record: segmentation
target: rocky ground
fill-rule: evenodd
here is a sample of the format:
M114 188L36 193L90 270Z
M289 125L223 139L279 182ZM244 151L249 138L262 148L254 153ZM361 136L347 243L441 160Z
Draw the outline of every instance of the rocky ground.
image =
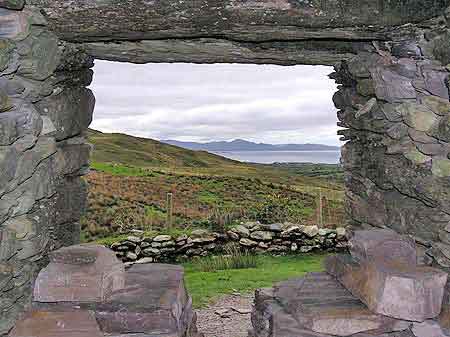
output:
M249 295L244 295L235 293L237 294L224 296L220 298L208 307L197 311L198 319L197 323L199 331L203 333L205 337L247 337L248 331L251 327L251 319L250 315L254 299L253 294Z

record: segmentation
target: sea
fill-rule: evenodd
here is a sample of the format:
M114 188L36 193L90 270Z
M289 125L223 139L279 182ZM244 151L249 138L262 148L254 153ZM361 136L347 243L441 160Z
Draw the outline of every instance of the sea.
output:
M336 164L340 163L341 151L221 151L219 152L212 152L218 155L228 158L244 162L258 163L262 164L285 163L307 163Z

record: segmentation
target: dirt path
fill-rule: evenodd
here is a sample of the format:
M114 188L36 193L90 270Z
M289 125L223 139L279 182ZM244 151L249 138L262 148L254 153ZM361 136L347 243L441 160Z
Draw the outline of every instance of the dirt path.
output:
M247 337L248 331L251 327L251 315L250 315L253 302L253 295L229 295L222 297L205 309L197 310L198 320L197 324L200 332L204 333L204 337Z

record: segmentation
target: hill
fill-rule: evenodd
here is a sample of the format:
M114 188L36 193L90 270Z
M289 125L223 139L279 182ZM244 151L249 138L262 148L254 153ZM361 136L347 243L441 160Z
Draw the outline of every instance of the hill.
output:
M183 174L185 175L230 176L262 179L268 182L293 185L308 185L318 187L327 187L331 181L338 182L338 190L342 181L342 172L338 165L327 164L295 163L275 164L271 165L247 163L237 161L204 151L191 150L146 138L141 138L119 133L104 133L90 129L88 135L89 142L93 144L94 148L92 156L93 167L99 170L105 164L123 165L127 167L155 169L169 173ZM321 179L311 181L310 177L317 177Z
M85 177L89 185L88 211L81 223L85 240L90 240L118 235L132 229L154 230L159 231L166 227L169 213L174 230L184 230L197 227L207 227L218 231L232 223L249 220L257 220L265 222L278 222L287 221L310 224L317 223L319 204L323 209L323 224L327 226L341 225L343 220L342 195L342 172L338 165L304 164L290 164L268 165L243 163L202 151L193 151L147 139L121 134L109 134L90 130L88 137L94 148L92 159L92 172ZM319 203L319 195L329 200ZM168 203L169 194L173 201L172 207Z
M221 166L226 166L239 164L239 162L203 151L194 151L167 144L151 139L135 137L129 135L117 133L104 133L90 129L88 132L88 138L95 148L92 159L94 162L111 163L145 167L182 167L205 168Z
M256 143L241 139L237 139L232 141L219 141L203 143L193 142L186 142L174 140L164 140L161 142L168 144L173 145L187 149L209 151L338 151L341 149L336 146L331 146L320 144L276 144Z

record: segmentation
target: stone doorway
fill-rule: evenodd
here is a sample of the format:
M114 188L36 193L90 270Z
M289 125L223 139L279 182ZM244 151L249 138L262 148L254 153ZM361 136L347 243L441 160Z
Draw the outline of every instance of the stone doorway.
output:
M120 3L99 1L85 2L34 0L5 0L0 3L0 309L0 334L6 334L22 310L30 301L31 288L36 274L47 262L47 253L61 246L73 244L78 240L79 222L85 204L85 187L80 177L88 166L89 147L82 136L91 121L95 100L87 85L91 82L93 58L137 62L228 62L283 65L306 64L335 65L335 78L341 85L334 99L341 125L343 138L348 141L343 153L347 193L347 209L352 225L365 228L386 227L415 237L428 264L450 267L450 230L449 89L449 0L435 0L425 3L420 0L402 1L341 1L337 7L333 1L314 2L237 0L175 3L138 0Z
M85 242L112 236L132 230L170 232L171 227L182 230L207 229L212 232L226 233L226 227L239 222L260 221L266 223L289 222L331 228L341 227L344 222L342 172L339 167L340 153L336 112L332 100L337 85L327 76L334 71L332 67L314 66L288 66L237 64L137 64L95 61L94 79L90 87L96 98L96 106L88 137L94 148L91 158L91 171L85 178L91 186L88 195L88 208L82 222ZM321 184L315 182L313 177L301 178L287 170L287 165L264 166L233 163L229 159L266 164L277 162L315 162L334 166L319 166L331 179ZM328 151L307 152L284 151L259 152L259 142L282 144L324 144L328 146L308 146ZM224 145L228 151L209 149L214 155L189 152L191 147L204 151L200 143L211 141L229 141L237 139L245 140ZM283 214L263 215L263 205L278 210L282 202L291 203L293 209ZM171 224L167 224L167 200L169 192L173 201ZM146 169L149 175L144 179L127 169L133 167ZM312 169L315 173L318 166L289 166L295 170ZM248 196L242 195L242 189L236 186L246 186ZM178 146L176 152L167 143ZM142 214L138 218L129 213ZM194 145L185 141L198 141ZM213 180L203 181L205 176ZM319 193L323 200L319 203Z

